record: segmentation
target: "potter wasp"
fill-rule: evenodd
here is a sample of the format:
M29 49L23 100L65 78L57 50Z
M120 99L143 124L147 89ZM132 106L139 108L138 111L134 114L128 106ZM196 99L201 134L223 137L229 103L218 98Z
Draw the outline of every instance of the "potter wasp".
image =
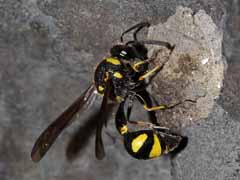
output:
M157 122L154 111L158 109L165 109L163 105L152 107L151 97L150 96L146 89L150 82L145 80L153 78L162 67L162 65L156 65L153 69L149 69L150 60L147 56L148 51L145 45L148 44L164 46L172 51L174 47L167 42L151 40L138 40L137 35L142 28L151 26L148 22L142 22L137 24L123 32L120 39L121 43L113 46L110 50L110 56L102 60L97 66L95 70L93 83L87 88L83 94L79 97L58 117L46 128L38 138L32 150L31 155L32 160L36 162L40 160L46 153L59 135L67 126L71 124L77 114L79 114L90 107L94 101L96 96L99 95L103 96L100 111L100 115L97 121L96 130L95 151L97 159L102 159L105 155L102 139L102 128L105 123L106 125L106 115L108 111L107 105L109 100L116 102L120 104L118 112L123 114L122 109L126 100L130 100L127 106L127 117L122 119L124 125L130 116L133 103L135 99L139 100L142 104L145 110L149 111L150 118L153 124L157 124ZM128 150L128 143L139 134L152 134L154 141L156 136L160 137L157 132L158 130L155 126L151 132L146 130L133 133L121 133L125 138L126 149ZM133 40L124 43L123 36L131 31L133 31ZM166 145L165 152L167 151L166 147L172 148L168 145ZM176 141L180 138L175 137ZM119 115L115 118L118 119Z

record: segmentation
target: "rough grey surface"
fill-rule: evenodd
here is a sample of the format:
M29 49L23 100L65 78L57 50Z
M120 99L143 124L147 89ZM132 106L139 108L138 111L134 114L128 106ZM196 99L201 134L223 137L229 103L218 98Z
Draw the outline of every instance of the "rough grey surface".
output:
M0 0L0 117L0 180L57 179L153 179L212 179L239 179L239 135L239 95L238 70L239 64L238 60L239 52L239 1L196 0L144 1L137 0L123 1L114 0L110 1L104 0L100 1L34 0ZM81 139L87 142L73 162L68 162L65 155L68 144L79 125L84 128L84 118L74 124L63 133L43 160L38 165L30 161L30 152L34 142L42 130L67 106L81 93L91 80L93 70L96 63L106 56L109 49L118 39L121 32L132 25L143 20L149 20L154 24L164 21L171 15L173 15L179 5L190 7L195 12L203 8L220 30L224 29L224 54L227 58L228 64L228 69L225 75L223 93L218 103L208 119L183 131L189 138L189 144L185 150L175 158L171 166L169 156L149 161L139 161L131 159L125 151L119 139L111 138L117 136L116 132L111 121L104 135L107 155L103 161L97 161L94 156L93 137ZM92 126L88 125L87 130L90 135Z
M173 162L173 167L172 172L177 180L193 179L206 180L204 179L221 180L240 179L240 138L239 134L240 128L240 124L232 119L229 115L229 113L225 112L220 106L216 105L213 110L208 119L203 120L199 123L185 129L185 134L189 137L189 142L187 148L180 154L177 157Z

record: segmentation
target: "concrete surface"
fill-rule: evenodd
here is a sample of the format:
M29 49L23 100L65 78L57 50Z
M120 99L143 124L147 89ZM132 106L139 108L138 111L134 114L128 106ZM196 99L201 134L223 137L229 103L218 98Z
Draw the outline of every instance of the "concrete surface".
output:
M50 0L0 0L0 117L0 180L59 179L93 179L161 179L165 180L170 179L196 180L203 179L228 179L235 180L240 179L240 172L239 152L240 148L239 137L239 116L240 112L239 85L239 31L239 1L201 0L140 1L134 0L127 1L107 0L82 1ZM175 13L176 9L179 5L191 8L195 14L201 9L209 15L218 29L223 32L223 54L226 58L228 67L226 71L221 95L207 118L203 119L180 131L189 137L189 143L185 150L172 159L168 156L149 161L140 161L132 159L125 151L111 121L104 134L104 140L107 156L103 161L97 161L94 156L94 145L92 124L87 124L87 118L82 118L62 133L60 137L48 153L40 163L36 164L30 160L30 152L34 142L44 128L87 87L92 78L92 74L95 64L106 56L111 46L119 40L119 35L123 30L140 21L148 20L155 24L162 23ZM83 140L84 145L74 160L68 161L66 157L66 151L75 132L79 130L79 125L81 130L86 127L89 136L80 133L80 145Z

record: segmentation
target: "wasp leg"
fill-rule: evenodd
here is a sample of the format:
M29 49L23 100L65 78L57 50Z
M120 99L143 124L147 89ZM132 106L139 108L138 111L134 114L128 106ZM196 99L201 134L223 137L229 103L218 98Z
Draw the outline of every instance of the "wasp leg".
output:
M188 99L186 99L184 100L169 106L165 105L161 104L163 105L153 106L155 107L150 107L145 103L143 106L145 110L149 111L164 110L168 109L172 109L179 105L183 104L185 102L189 102L196 103L196 101L194 100Z
M143 75L139 77L140 82L141 81L144 80L149 77L149 78L153 79L151 78L154 77L162 68L163 67L159 65L157 66Z
M133 71L139 72L142 66L146 66L147 65L152 61L157 58L157 55L159 51L154 51L154 52L151 58L145 60L145 59L141 61L137 62L132 65L132 68L135 70Z
M127 134L128 132L128 128L127 124L128 122L135 125L143 127L146 127L158 132L161 133L161 132L164 133L170 132L170 130L169 128L158 125L158 123L153 123L142 121L133 121L128 118L127 119L125 115L124 106L126 101L122 101L119 105L119 107L115 117L115 124L118 131L121 135Z
M127 119L125 115L124 108L125 102L121 102L119 106L118 110L116 114L116 126L120 134L124 135L127 131L128 132L127 124L128 122L132 124L144 127L150 128L154 130L165 132L170 130L169 128L161 126L156 122L152 123L143 121L133 121L128 118ZM150 112L154 112L154 118L156 118L154 110Z
M149 122L141 121L134 121L128 120L129 123L140 126L145 127L161 132L164 132L162 133L170 131L170 129L166 127L154 124Z
M142 61L137 62L132 65L132 69L133 68L135 72L141 72L139 71L143 72L140 70L144 68L144 66L148 66L149 63L157 58L157 57L159 50L158 51L154 51L152 57L147 59L143 59Z
M152 40L142 40L138 42L141 42L139 43L153 45L163 46L167 48L172 51L175 47L175 45L171 45L170 43L164 41Z
M189 102L196 103L196 100L188 99L186 99L177 103L170 105L161 104L156 106L152 106L152 102L150 96L150 95L146 90L142 90L144 91L141 91L136 94L135 94L141 104L143 105L144 109L150 112L154 112L154 114L156 110L161 110L172 109L179 105L180 105L185 102ZM154 123L152 124L156 124L158 123Z
M133 64L132 67L133 68L135 72L140 72L141 70L140 71L141 67L142 66L143 66L150 63L148 62L150 61L146 60L144 61L140 61L136 63Z
M116 114L115 119L115 124L118 131L118 132L122 135L126 134L128 132L127 121L124 110L125 101L122 101L119 105L119 107Z
M160 126L152 123L140 121L132 121L128 118L126 118L124 109L125 103L127 101L122 101L119 105L119 107L115 117L115 121L116 127L118 131L121 135L128 133L128 128L127 124L129 121L129 123L144 127L150 128L154 130L157 129L156 126L159 129ZM167 128L163 127L162 130L164 131L168 130Z
M171 45L170 43L164 41L152 40L139 40L141 41L137 41L138 43L143 44L153 45L162 46L167 48L172 51L173 51L173 50L175 47L175 45ZM136 43L136 41L129 41L125 44L127 45L131 44Z
M133 37L134 35L134 40L137 40L137 37L136 36L139 31L143 28L145 27L149 27L150 25L150 23L148 22L142 22L140 23L139 23L133 26L125 31L121 34L121 38L120 39L122 43L123 41L123 36L127 33L137 28L136 32L135 30Z
M150 96L150 95L146 89L145 89L141 91L136 94L136 96L139 102L144 106L148 107L152 107L152 100ZM151 122L156 125L159 125L157 121L157 119L155 111L148 111L148 115Z
M166 105L160 105L152 107L148 107L146 104L143 106L145 110L150 111L162 110L169 109Z
M164 61L162 65L158 65L154 68L141 76L139 78L140 81L145 80L147 78L149 78L150 79L149 84L151 81L159 71L161 71L166 63L169 59L169 57L167 61L166 59L165 63ZM170 56L172 52L171 50L170 54ZM149 61L150 61L154 59L150 59Z
M164 66L169 59L168 57L168 60L165 61L165 63L164 61L162 65L158 65L154 68L141 76L139 78L140 81L144 80L149 77L150 81L151 83L151 81L155 76L158 72L162 70ZM148 62L149 62L155 59L157 55L156 53L153 58L149 59ZM171 53L172 53L173 49L172 49L169 55L170 58Z
M142 61L138 62L134 64L133 65L133 69L138 72L138 67L141 65L148 63L148 61Z

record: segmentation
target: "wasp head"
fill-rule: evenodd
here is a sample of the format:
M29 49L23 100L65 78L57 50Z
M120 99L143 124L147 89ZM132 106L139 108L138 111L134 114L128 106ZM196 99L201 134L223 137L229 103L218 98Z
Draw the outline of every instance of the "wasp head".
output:
M147 59L147 52L148 52L146 47L142 44L138 42L132 41L133 42L129 42L126 44L122 44L113 46L110 51L110 52L112 56L121 59L128 60L132 60L139 59L143 60Z

